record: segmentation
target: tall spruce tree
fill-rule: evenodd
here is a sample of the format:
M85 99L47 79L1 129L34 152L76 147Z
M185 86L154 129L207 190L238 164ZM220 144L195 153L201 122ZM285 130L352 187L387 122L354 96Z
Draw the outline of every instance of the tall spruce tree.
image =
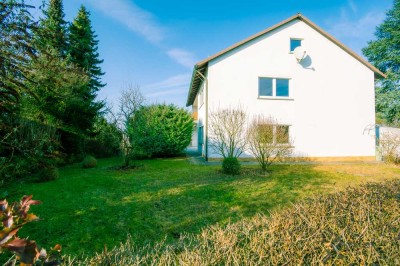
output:
M29 68L27 67L31 59L34 55L34 50L31 43L31 30L34 23L28 10L28 6L22 1L18 0L7 0L0 3L0 118L14 114L19 105L19 101L22 94L31 93L31 92L24 82Z
M66 34L67 24L64 19L65 15L63 9L63 4L62 0L50 0L47 9L43 10L44 17L40 21L40 26L37 31L38 39L38 48L44 51L50 48L56 50L61 57L63 57L66 55L67 47L67 39Z
M90 14L83 5L80 8L76 17L69 27L69 55L72 62L86 71L90 77L90 83L89 85L91 94L94 96L99 89L105 86L101 81L101 76L105 74L101 70L100 65L104 61L99 59L98 46L98 42L97 37L91 26Z
M386 13L386 17L382 24L377 27L375 34L376 40L370 41L367 46L363 50L364 54L368 59L375 66L387 75L386 79L377 82L376 87L376 110L379 116L383 118L385 122L390 124L399 125L400 121L400 0L394 0L393 8Z
M90 133L95 119L99 112L103 107L105 103L96 101L97 91L106 85L101 82L101 76L105 74L101 71L100 64L104 61L99 59L98 46L98 40L92 28L90 18L90 14L82 4L76 17L69 27L68 44L69 42L68 56L69 60L75 65L79 67L86 72L89 78L89 81L87 85L80 93L81 99L79 111L79 116L81 129L85 134Z

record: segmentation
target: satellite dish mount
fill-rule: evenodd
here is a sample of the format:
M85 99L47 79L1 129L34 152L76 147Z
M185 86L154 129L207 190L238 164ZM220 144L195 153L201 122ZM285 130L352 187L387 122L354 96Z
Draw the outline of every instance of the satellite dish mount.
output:
M299 46L294 49L293 53L298 63L300 63L305 57L306 59L307 53L304 47L303 46Z

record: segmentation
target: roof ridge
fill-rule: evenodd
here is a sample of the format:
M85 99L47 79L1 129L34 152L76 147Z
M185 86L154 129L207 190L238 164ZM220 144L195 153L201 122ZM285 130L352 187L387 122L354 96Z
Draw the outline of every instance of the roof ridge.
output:
M267 28L262 31L252 35L249 37L226 48L217 53L202 60L195 64L192 77L187 100L187 106L191 105L193 102L197 92L197 90L192 90L193 82L197 74L197 69L206 68L209 62L239 47L268 33L273 31L286 24L298 19L302 21L322 35L357 60L368 68L376 74L376 76L386 78L386 75L366 60L349 48L342 43L337 39L328 33L299 12L299 13L288 18L272 26Z

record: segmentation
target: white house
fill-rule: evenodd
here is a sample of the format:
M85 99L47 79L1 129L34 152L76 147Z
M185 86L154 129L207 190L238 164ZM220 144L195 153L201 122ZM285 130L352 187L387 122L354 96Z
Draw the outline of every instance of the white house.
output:
M365 128L375 124L375 106L374 83L375 78L385 78L384 74L301 14L298 14L246 39L196 64L194 68L187 100L187 106L192 106L194 115L198 119L196 132L198 148L205 158L219 157L209 144L208 116L213 110L238 105L244 107L249 115L262 114L276 118L280 124L288 126L289 134L294 141L294 156L318 160L375 160L375 137L365 133Z

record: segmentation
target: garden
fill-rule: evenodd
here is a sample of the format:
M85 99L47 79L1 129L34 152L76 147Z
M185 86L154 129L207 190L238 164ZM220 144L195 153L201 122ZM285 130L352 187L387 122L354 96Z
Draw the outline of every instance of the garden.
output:
M80 163L60 168L60 177L55 181L43 183L21 182L5 189L9 200L18 200L23 195L33 194L34 198L43 201L40 205L32 206L31 211L41 218L37 221L27 224L19 231L19 236L36 240L41 247L52 247L57 244L62 245L62 254L73 257L92 256L105 250L111 250L130 239L136 249L155 245L161 241L173 245L179 243L180 238L188 234L198 235L203 230L217 225L223 228L229 224L240 223L261 213L268 216L272 212L286 209L307 198L334 193L345 190L348 186L357 187L368 182L378 182L400 178L400 169L394 166L383 164L364 164L272 165L270 176L265 176L255 165L243 167L241 175L232 176L221 173L221 166L195 165L191 164L186 157L164 159L142 160L138 168L126 171L109 168L122 163L122 158L100 159L96 168L83 169Z

